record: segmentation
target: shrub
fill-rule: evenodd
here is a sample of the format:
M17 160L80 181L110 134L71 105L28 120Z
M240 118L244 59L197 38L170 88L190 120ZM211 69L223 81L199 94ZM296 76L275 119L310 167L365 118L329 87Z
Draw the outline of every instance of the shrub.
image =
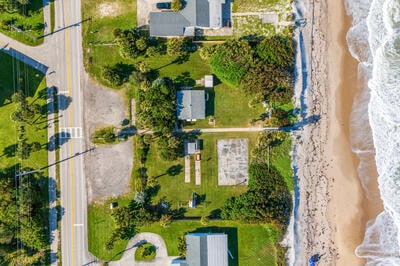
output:
M182 38L172 38L168 40L167 45L167 54L170 56L180 56L184 51L184 39Z
M252 49L246 40L232 40L226 42L223 44L218 46L213 54L210 59L210 64L214 72L220 79L233 86L238 86L243 76L250 67L252 63Z
M102 72L102 78L107 81L110 85L115 86L119 86L123 84L127 79L124 75L116 65L112 66L104 66Z
M269 223L278 227L283 228L288 224L292 206L292 198L283 178L276 169L263 163L252 163L249 168L249 190L238 197L233 197L227 200L221 210L221 218L223 219L236 220L257 223Z
M91 140L93 143L100 144L104 144L115 143L117 139L114 133L114 127L110 126L110 127L103 128L95 131L91 136Z
M172 0L171 7L172 10L176 12L182 9L183 7L183 5L182 0Z
M216 48L216 46L204 46L199 49L199 55L202 60L208 61L214 53Z
M160 225L164 228L170 227L168 226L171 224L172 220L172 216L167 214L163 214L160 219Z
M136 249L135 254L135 260L140 261L147 261L152 260L155 258L156 254L156 247L154 246L150 243L146 243L141 245Z

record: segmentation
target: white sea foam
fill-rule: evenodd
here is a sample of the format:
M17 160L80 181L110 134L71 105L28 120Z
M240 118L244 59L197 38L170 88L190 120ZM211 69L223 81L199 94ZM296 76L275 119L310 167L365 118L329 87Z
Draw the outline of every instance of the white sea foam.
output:
M367 166L364 156L373 154L375 148L375 157L377 169L379 174L378 181L385 210L374 220L368 223L363 243L356 250L357 255L367 259L367 265L400 265L400 252L399 247L400 229L400 114L399 110L400 102L400 0L347 0L346 7L348 14L353 17L353 24L347 36L350 53L360 62L359 73L369 80L368 85L359 99L355 102L352 117L352 139L353 149L360 155L361 163L359 169L359 174L363 184L367 184L370 178L365 170ZM368 124L372 130L372 143L369 131ZM365 107L368 101L368 113Z

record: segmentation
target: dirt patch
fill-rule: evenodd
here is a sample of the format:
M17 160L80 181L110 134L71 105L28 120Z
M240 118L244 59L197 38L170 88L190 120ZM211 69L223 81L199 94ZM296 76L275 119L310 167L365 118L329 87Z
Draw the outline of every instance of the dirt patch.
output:
M106 17L112 17L116 16L120 13L119 11L120 9L118 3L106 2L98 5L98 12L101 18Z
M97 128L101 126L108 125L118 126L126 116L126 105L122 97L116 92L93 83L86 75L84 90L84 98L85 112L84 116L85 122L86 141L86 145L88 149L94 146L96 148L85 156L85 173L87 181L87 191L89 203L100 198L108 196L117 196L129 192L129 184L133 163L133 153L132 140L130 139L126 142L122 142L112 145L100 145L96 146L89 139L91 133Z

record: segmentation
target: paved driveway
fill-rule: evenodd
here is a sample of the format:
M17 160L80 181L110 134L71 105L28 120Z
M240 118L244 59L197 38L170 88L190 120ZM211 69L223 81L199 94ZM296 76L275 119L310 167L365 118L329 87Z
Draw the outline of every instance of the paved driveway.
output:
M139 233L129 241L125 251L122 257L119 261L109 262L109 266L132 266L136 265L157 266L167 266L171 265L171 261L178 257L168 257L167 250L164 240L158 235L153 233ZM134 257L135 252L138 246L143 242L147 242L153 244L156 248L156 258L149 262L135 262Z

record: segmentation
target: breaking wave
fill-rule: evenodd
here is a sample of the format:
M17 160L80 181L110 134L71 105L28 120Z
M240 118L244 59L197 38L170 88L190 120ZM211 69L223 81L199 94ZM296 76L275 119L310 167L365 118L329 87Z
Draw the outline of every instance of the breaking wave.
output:
M384 211L367 224L364 240L356 250L358 256L367 259L367 265L400 265L400 252L399 248L400 236L400 117L400 0L346 0L346 10L353 19L352 26L347 35L347 40L351 54L359 61L359 76L366 80L364 90L361 96L355 101L351 120L352 144L353 149L360 157L359 175L365 190L368 186L370 161L374 156L379 176L378 180L380 193L384 206Z

